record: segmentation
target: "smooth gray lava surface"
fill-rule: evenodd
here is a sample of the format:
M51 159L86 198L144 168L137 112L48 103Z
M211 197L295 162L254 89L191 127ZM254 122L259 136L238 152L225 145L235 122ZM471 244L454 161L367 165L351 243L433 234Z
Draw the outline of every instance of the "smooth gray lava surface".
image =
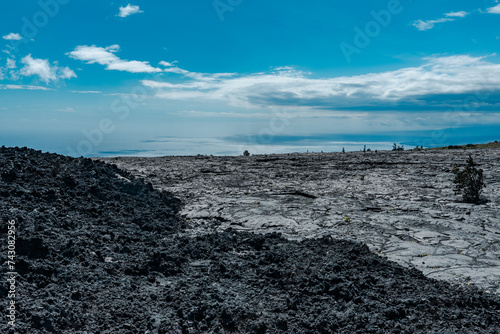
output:
M430 151L325 153L265 155L245 157L213 157L209 156L142 158L117 158L103 159L148 180L157 188L169 191L185 202L181 214L189 223L188 233L201 234L229 228L260 233L279 232L289 239L317 238L324 235L363 242L373 251L404 266L417 268L429 277L464 285L475 285L490 293L500 293L500 149ZM486 187L483 193L488 202L481 205L460 203L460 198L454 195L451 168L463 165L469 153L484 171Z

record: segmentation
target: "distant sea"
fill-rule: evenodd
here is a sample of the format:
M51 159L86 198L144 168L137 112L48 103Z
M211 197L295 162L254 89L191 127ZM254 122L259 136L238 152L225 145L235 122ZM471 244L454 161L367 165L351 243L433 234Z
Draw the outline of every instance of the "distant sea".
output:
M150 137L146 135L115 136L111 135L100 138L95 137L92 142L80 134L59 134L51 133L29 134L10 134L0 133L0 145L11 146L25 146L44 151L74 156L99 157L126 156L136 156L195 155L227 155L231 156L240 155L246 150L253 154L289 153L298 152L340 152L343 148L347 151L359 151L365 148L373 150L391 150L394 143L404 146L406 150L422 146L426 148L473 143L485 143L500 140L500 125L491 126L481 126L419 131L380 133L322 134L300 135L261 135L253 134L208 138L192 136L179 137L165 136Z

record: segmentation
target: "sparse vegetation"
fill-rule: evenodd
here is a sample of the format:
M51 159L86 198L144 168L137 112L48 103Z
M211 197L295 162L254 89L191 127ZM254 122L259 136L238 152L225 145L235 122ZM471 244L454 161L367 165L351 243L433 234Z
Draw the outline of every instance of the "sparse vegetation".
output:
M455 149L477 149L496 148L500 148L500 144L497 140L493 142L482 144L477 144L457 145L453 145L441 147L429 148L431 150ZM451 146L452 148L449 147Z
M457 195L461 194L464 202L468 203L479 204L481 200L480 197L482 189L485 185L483 181L483 170L476 168L477 164L473 160L472 156L469 155L469 157L466 162L468 163L462 171L457 166L453 167L452 171L455 175L455 179L452 181L455 185L455 194Z
M404 151L404 145L399 146L395 143L394 142L392 151Z

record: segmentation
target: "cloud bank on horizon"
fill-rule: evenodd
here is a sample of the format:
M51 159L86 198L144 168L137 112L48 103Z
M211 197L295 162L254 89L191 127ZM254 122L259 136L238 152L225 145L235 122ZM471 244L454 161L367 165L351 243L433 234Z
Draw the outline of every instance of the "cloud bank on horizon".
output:
M267 108L277 106L290 106L320 108L334 108L354 106L389 105L396 103L423 103L425 98L449 95L450 99L440 101L438 105L451 106L458 94L474 94L479 91L490 96L500 91L500 64L488 62L485 57L474 57L463 55L459 56L427 57L423 59L424 63L417 67L402 68L394 71L362 75L327 78L310 78L304 73L291 68L279 69L272 72L216 78L214 74L207 76L199 75L196 79L183 83L174 84L167 81L143 80L142 84L156 90L156 97L171 100L217 100L235 106L244 105L249 108ZM193 79L188 70L175 71Z

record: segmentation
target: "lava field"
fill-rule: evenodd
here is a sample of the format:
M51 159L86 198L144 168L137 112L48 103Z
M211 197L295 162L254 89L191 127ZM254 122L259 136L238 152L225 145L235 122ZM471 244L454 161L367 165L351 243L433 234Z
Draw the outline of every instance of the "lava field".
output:
M9 284L5 278L0 288L1 313L0 333L500 333L500 297L474 287L460 287L426 277L419 270L403 267L372 252L362 243L325 237L292 241L276 233L263 235L229 229L195 236L187 232L190 222L180 216L181 202L171 194L154 189L152 185L114 165L82 158L72 158L28 149L1 147L0 152L0 205L3 274L7 275L9 222L15 221L15 306L15 326L8 325Z

